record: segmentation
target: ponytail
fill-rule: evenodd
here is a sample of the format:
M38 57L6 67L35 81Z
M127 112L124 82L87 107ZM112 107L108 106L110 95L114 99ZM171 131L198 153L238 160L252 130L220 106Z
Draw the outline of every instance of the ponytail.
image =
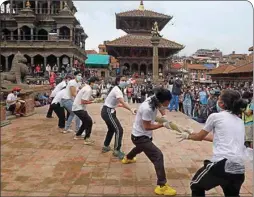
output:
M246 101L242 99L237 99L239 100L235 100L233 103L233 106L232 113L236 115L241 114L246 108L248 104L247 101Z
M152 98L148 101L149 103L149 105L153 111L159 106L159 101L155 95L154 95L149 98Z

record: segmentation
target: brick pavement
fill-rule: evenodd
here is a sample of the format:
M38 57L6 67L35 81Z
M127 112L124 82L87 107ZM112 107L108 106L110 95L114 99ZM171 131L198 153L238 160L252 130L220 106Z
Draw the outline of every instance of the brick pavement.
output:
M72 134L63 134L58 131L56 124L56 118L50 119L45 118L47 107L36 109L37 114L33 116L13 120L11 125L1 128L1 196L85 196L83 195L95 196L107 195L150 196L154 195L153 190L156 183L156 178L153 166L143 154L139 155L135 164L123 165L109 153L101 154L101 148L106 131L106 126L100 116L100 112L101 104L95 104L89 106L88 110L96 123L93 129L92 137L96 140L96 144L92 147L83 145L83 140L73 140ZM212 152L212 145L208 142L186 142L178 143L175 135L164 129L155 131L154 141L164 154L166 171L169 184L175 188L179 195L190 195L189 183L191 178L198 168L202 166L203 160L209 158ZM130 137L131 127L134 116L122 109L118 109L117 112L124 129L123 149L126 153L133 147ZM191 120L181 113L167 113L168 117L173 119L184 126L190 126L196 130L200 129L201 125ZM241 191L243 196L252 196L252 187L253 183L252 176L253 172L251 168L247 168L246 179ZM223 194L219 187L208 192L208 194L219 196Z

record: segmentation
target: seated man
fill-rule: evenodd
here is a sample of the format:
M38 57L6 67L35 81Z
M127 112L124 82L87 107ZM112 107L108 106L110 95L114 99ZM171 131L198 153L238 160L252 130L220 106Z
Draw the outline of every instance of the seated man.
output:
M6 106L7 110L12 112L12 115L18 115L20 114L21 116L25 115L26 111L26 108L25 101L21 100L18 96L21 90L19 87L14 87L16 88L13 88L12 92L8 94L6 101Z

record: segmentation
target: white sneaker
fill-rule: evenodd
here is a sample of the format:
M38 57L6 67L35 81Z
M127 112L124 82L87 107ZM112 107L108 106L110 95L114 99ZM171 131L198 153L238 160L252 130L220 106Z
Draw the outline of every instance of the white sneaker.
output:
M64 130L63 133L65 134L75 132L71 129L67 129L69 130Z
M85 136L86 132L84 131L81 135L83 138Z
M87 138L84 140L84 144L87 145L92 145L96 142L90 139L91 138Z
M83 136L76 136L75 134L74 139L75 140L85 139L84 138Z

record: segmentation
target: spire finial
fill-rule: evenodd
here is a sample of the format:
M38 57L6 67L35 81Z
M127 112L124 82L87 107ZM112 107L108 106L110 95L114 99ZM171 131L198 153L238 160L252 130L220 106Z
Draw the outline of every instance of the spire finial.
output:
M144 8L143 0L140 1L139 10L142 10L143 12Z

